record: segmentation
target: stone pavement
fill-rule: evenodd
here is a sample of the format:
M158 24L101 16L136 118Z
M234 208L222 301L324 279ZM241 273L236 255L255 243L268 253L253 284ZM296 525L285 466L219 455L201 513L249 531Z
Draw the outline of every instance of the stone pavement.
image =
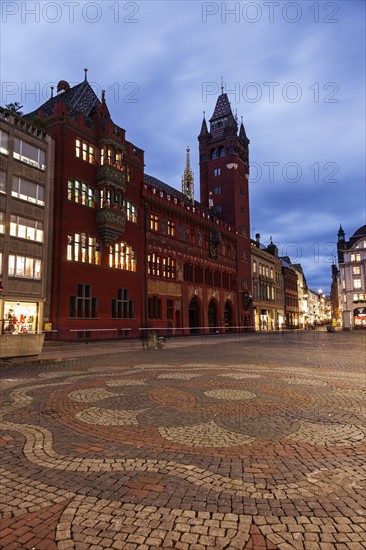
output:
M246 334L234 337L172 339L165 350L146 351L137 343L97 345L57 349L60 362L52 362L52 350L43 353L43 363L2 366L0 373L1 394L0 443L1 453L0 548L43 550L151 549L170 548L195 550L214 549L366 549L365 488L365 381L365 333L294 332L281 334Z

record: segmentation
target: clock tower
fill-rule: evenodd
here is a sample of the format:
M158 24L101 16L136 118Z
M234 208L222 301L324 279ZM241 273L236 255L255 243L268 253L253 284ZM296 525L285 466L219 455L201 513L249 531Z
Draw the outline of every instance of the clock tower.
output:
M251 324L251 304L252 298L250 248L250 228L248 180L249 176L249 140L246 134L243 122L238 126L237 117L233 114L227 94L223 92L218 98L213 114L209 121L209 129L204 116L198 140L199 144L200 168L200 202L210 209L214 216L234 226L237 236L237 288L241 296L239 318L243 324Z

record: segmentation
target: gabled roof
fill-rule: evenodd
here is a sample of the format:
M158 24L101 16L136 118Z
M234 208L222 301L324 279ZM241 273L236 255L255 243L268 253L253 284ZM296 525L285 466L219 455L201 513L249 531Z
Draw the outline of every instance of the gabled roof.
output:
M43 104L40 108L45 108L53 105L59 101L62 101L73 109L81 113L85 116L89 116L98 108L101 103L87 80L84 81L72 87L67 89L63 92L58 94Z

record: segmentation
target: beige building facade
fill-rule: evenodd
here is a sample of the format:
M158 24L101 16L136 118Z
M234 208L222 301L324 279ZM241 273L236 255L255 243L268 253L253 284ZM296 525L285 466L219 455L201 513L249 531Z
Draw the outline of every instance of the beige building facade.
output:
M256 234L256 240L251 240L251 255L252 269L253 291L253 307L255 327L256 331L274 330L281 329L285 322L284 297L282 270L282 265L281 261L278 257L278 249L272 242L266 247L260 243L260 235Z
M50 266L52 246L53 182L54 162L54 141L46 132L6 109L0 108L0 290L1 352L2 356L10 355L14 342L20 342L20 338L8 338L23 335L40 335L44 329L43 320L48 313L51 278Z

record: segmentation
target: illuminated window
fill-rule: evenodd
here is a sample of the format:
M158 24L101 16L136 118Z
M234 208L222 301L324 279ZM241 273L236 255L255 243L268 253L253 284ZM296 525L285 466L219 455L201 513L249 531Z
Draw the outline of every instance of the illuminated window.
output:
M95 237L92 237L85 233L79 234L69 234L67 237L67 260L69 261L82 262L91 264L100 265L101 261L100 248L100 244Z
M14 141L14 150L13 154L14 158L42 170L45 170L45 151L28 143L28 142L15 138Z
M160 266L161 260L159 256L154 253L150 254L148 254L148 275L153 276L155 276L159 277L160 275Z
M159 218L158 216L154 214L150 214L150 229L153 231L158 231L159 229Z
M352 253L350 257L351 262L353 262L357 261L357 262L361 261L361 254L359 253Z
M42 186L21 178L16 176L13 177L12 196L14 197L43 206L45 205L45 188Z
M6 174L4 171L0 171L0 193L6 193Z
M96 189L92 187L85 183L78 180L68 180L68 199L88 207L96 207L96 198L97 194Z
M175 222L171 220L168 220L167 225L167 231L169 236L175 236Z
M129 201L124 199L123 202L123 206L126 210L127 220L133 222L133 223L137 223L137 210L136 206Z
M41 269L42 263L40 259L33 258L15 255L9 255L8 268L8 275L11 277L16 277L32 279L39 280L41 279Z
M5 233L5 212L1 211L0 212L0 233Z
M109 267L113 268L130 271L136 271L136 261L135 252L133 248L125 242L121 242L110 246L109 255Z
M257 265L256 261L253 261L253 273L256 273L257 271Z
M12 215L10 225L10 235L16 237L20 238L27 239L38 242L43 242L44 236L44 227L43 222L32 220L18 216Z
M88 162L92 164L95 164L95 147L92 145L79 139L76 139L76 145L75 147L76 157Z
M4 154L8 154L9 153L8 144L8 134L2 130L0 130L0 153Z
M353 288L356 289L360 289L362 288L361 279L354 279L353 282Z
M352 271L354 275L359 275L361 271L360 270L360 266L353 266Z

